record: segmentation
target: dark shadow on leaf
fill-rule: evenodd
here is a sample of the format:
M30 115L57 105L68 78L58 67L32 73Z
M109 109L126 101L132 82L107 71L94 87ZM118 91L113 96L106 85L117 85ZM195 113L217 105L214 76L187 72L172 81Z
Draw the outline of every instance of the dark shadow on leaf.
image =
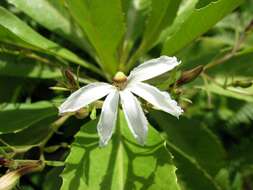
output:
M66 167L63 173L64 185L64 189L68 189L77 190L85 188L87 186L92 189L96 186L100 189L105 189L107 190L114 189L118 183L127 190L135 189L137 188L136 183L141 184L141 189L147 189L151 186L153 186L157 177L156 171L165 164L171 164L171 160L170 156L163 146L163 139L152 141L146 146L142 146L136 143L134 139L129 138L124 131L122 136L116 132L107 146L101 149L98 145L99 140L97 136L96 126L96 122L93 121L82 127L81 132L78 133L72 146L71 152L68 158ZM95 172L92 168L96 170L101 163L101 170L95 171L102 175L91 179L91 174ZM136 167L140 170L144 170L145 176L138 172L137 173ZM96 151L100 155L96 157L92 151ZM74 164L70 161L78 159L78 160ZM94 179L96 184L90 184L92 180L94 183ZM107 157L106 158L98 157L102 155ZM145 161L149 162L145 165ZM85 187L81 185L85 183ZM80 182L84 179L83 183ZM151 163L151 166L147 165Z
M196 9L200 9L205 7L209 5L210 3L214 3L218 1L219 0L202 0L198 1L198 2L195 7Z
M101 189L111 189L113 176L113 173L116 161L117 153L117 151L119 147L119 143L116 142L118 141L112 141L112 150L110 155L110 159L108 165L105 176L104 175L103 180L100 185Z

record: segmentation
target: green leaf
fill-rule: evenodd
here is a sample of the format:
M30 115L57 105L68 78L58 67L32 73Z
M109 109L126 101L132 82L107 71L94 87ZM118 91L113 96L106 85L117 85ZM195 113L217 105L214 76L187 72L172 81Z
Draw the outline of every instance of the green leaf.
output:
M178 55L179 58L182 62L182 70L189 70L200 65L205 65L212 61L218 55L220 55L225 45L219 41L209 39L205 38L202 38L202 39L193 44L181 51L180 52ZM196 55L196 52L200 52L198 53Z
M35 0L31 1L21 0L7 0L11 3L31 17L31 18L35 20L40 24L50 30L62 36L76 44L78 46L82 48L87 51L91 51L90 46L86 38L77 24L73 22L73 20L67 10L64 6L64 2L62 1L48 0Z
M131 49L134 44L134 43L141 35L143 33L146 21L146 20L151 9L151 0L143 0L135 1L123 0L123 6L125 10L123 11L127 12L126 17L127 22L127 26L126 39L127 43L131 43Z
M198 9L202 8L206 6L212 2L216 2L218 0L200 0L202 1L198 1L197 5L196 3L196 8Z
M139 45L139 43L138 39L141 39L141 35L142 35L145 28L146 21L151 10L151 0L138 0L136 1L122 0L123 9L126 14L126 32L125 40L123 46L121 55L120 60L120 62L122 66L126 63L130 53L134 46L137 44Z
M5 106L1 106L0 119L1 125L0 130L0 134L2 133L17 132L29 127L49 117L57 115L57 109L52 103L44 101L42 102L33 103L29 104L28 103L16 104L8 104Z
M239 140L242 141L237 143L239 144L233 144L230 148L229 152L230 154L230 158L235 162L240 162L240 166L243 167L248 167L248 166L253 164L253 156L250 150L252 150L251 149L253 145L252 138L248 138L250 139L243 139Z
M60 167L56 167L52 169L47 173L47 174L44 181L43 186L43 190L59 190L61 186L61 178L59 176L63 169Z
M178 30L174 32L173 36L168 37L164 44L162 54L168 55L172 55L179 51L179 50L183 48L191 42L196 38L201 35L207 31L220 20L229 13L237 7L244 1L242 0L219 0L215 2L213 2L204 7L199 9L195 9L187 19L183 22Z
M172 25L171 25L164 30L161 35L159 41L162 42L163 42L178 30L186 19L191 15L195 8L196 4L199 1L197 0L193 0L189 1L183 1L180 5L177 15Z
M162 33L163 29L164 29L173 22L180 4L181 0L151 0L151 11L150 11L148 19L147 19L144 32L140 46L130 59L127 66L127 71L129 71L136 63L139 58L145 53L149 50L157 43L159 38Z
M81 59L76 55L68 50L63 48L57 44L45 38L31 28L17 17L3 7L0 7L0 41L8 42L9 43L20 46L51 54L68 60L81 65L94 71L98 73L100 73L98 69L94 66L88 63Z
M112 139L106 147L101 148L98 144L98 138L96 130L96 121L92 121L84 125L75 137L75 141L72 145L71 151L66 161L66 168L62 174L63 180L62 190L67 190L71 189L75 190L82 189L92 190L103 189L113 189L117 190L130 189L144 189L175 190L179 190L176 178L175 171L176 169L171 162L172 157L166 150L164 146L164 141L156 131L150 126L146 145L142 146L136 143L136 140L132 137L122 113L121 112L120 117L119 125Z
M231 188L229 177L230 177L229 175L229 171L227 169L223 168L219 171L219 172L215 178L215 179L217 182L218 183L219 183L222 188L222 189L226 190L230 190Z
M234 114L231 115L228 119L227 126L230 128L240 126L240 124L246 124L244 125L250 124L253 120L253 103L246 103L241 106L242 107L237 107L237 108Z
M193 119L189 119L182 117L178 119L167 114L163 112L153 111L151 114L151 118L155 120L159 127L163 129L165 133L169 151L173 154L178 171L178 176L186 183L187 187L186 189L199 190L207 189L208 190L220 189L217 183L215 182L214 177L222 167L224 167L225 156L225 152L221 144L216 136L204 126L199 122Z
M16 102L17 99L20 92L21 92L22 86L24 86L25 82L25 78L17 78L19 79L12 77L6 77L0 76L0 89L5 89L0 91L0 103L7 102Z
M33 147L38 145L41 141L47 137L50 132L52 132L51 123L56 120L56 116L52 116L32 124L27 128L15 133L12 132L8 133L0 134L0 138L10 145L18 149L29 149Z
M88 37L96 52L98 56L100 65L109 75L114 75L117 69L118 64L119 60L118 53L119 48L124 36L125 31L125 27L123 14L122 9L121 0L106 0L108 1L94 0L91 1L87 0L67 0L69 9L74 18L81 27Z
M20 57L5 53L0 53L0 76L21 77L37 78L44 79L49 79L60 78L62 75L61 70L57 67L47 65L33 59L26 58L24 57Z
M171 24L176 16L177 11L181 2L181 0L152 0L151 6L152 10L146 24L145 29L143 36L142 43L140 48L147 50L151 48L157 41L159 37L159 36L164 28Z
M216 67L210 68L210 69L209 73L221 77L235 77L233 78L240 77L250 78L252 79L253 68L251 66L252 61L253 57L253 53L251 52L247 53L238 55L221 64L214 66Z
M225 87L225 81L227 81L226 77L222 77L222 78L217 77L214 79L216 82L217 83L211 82L209 83L199 87L200 88L206 91L216 94L220 95L237 99L249 102L253 102L253 86L248 88L233 87L231 86ZM233 80L245 80L248 78L238 78L234 77ZM219 86L218 84L219 82Z

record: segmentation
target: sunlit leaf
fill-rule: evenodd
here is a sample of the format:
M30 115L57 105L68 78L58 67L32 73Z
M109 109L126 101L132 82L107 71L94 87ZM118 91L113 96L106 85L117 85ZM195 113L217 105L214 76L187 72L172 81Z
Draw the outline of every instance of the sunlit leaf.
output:
M63 180L62 190L66 190L70 189L76 190L87 189L113 189L117 190L130 189L148 189L171 190L175 190L179 189L175 174L176 169L171 162L172 157L166 150L164 146L164 141L156 131L150 127L149 133L147 138L147 142L145 146L138 145L132 136L123 117L123 114L121 114L118 128L110 143L105 147L101 148L98 144L98 139L96 129L96 121L92 121L84 125L75 137L75 141L72 145L71 151L66 161L66 168L62 174Z
M42 51L46 53L49 53L53 55L58 56L83 66L99 73L98 69L97 68L81 59L76 55L70 51L66 49L63 48L57 44L45 38L35 31L33 29L23 22L17 17L3 7L0 7L0 40L6 42L24 47L34 49L38 51Z
M123 16L121 1L119 0L106 0L108 1L94 0L91 1L87 0L66 0L69 9L74 18L77 22L82 28L95 50L99 58L100 66L111 75L115 74L117 67L119 58L118 53L120 47L120 43L122 42L125 31L124 17Z
M217 80L221 83L219 85L213 82L211 82L207 84L200 87L202 89L206 91L208 91L212 93L220 95L237 99L249 102L253 102L253 87L246 88L234 87L227 87L223 86L224 82L226 79L224 78L220 80ZM223 82L223 83L221 82L222 80Z
M35 0L31 1L23 0L7 0L11 3L14 4L17 8L21 10L31 17L31 18L35 20L40 24L52 31L64 37L73 42L78 46L84 49L84 50L91 51L89 44L85 38L86 38L83 34L81 30L71 17L66 8L63 1L49 0Z
M141 48L148 49L152 47L159 37L159 36L164 28L171 24L176 16L177 11L181 2L181 0L152 0L152 1L151 5L152 9L146 24L145 29L143 36L143 40L141 46Z
M179 29L175 31L173 35L171 36L165 41L163 49L162 54L170 55L174 54L187 45L199 36L206 32L221 19L237 7L244 1L240 0L219 0L215 2L213 2L202 8L194 10L181 25Z

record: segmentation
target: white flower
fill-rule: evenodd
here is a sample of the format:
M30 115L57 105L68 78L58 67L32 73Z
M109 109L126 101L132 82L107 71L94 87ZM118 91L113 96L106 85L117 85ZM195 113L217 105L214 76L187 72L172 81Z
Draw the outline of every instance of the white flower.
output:
M176 101L172 100L169 93L160 90L155 87L142 82L158 76L173 69L180 64L175 57L160 56L162 57L150 60L142 64L131 71L130 75L127 78L122 72L118 72L113 79L114 83L113 85L100 82L95 82L81 88L69 96L65 102L59 107L59 113L62 114L69 112L74 112L91 103L106 96L102 109L99 121L97 125L97 129L100 139L100 145L106 145L111 137L116 124L119 100L120 100L127 123L130 130L139 143L144 145L148 129L148 123L140 104L134 94L142 98L150 103L155 107L172 115L178 117L182 114L183 110L178 106Z

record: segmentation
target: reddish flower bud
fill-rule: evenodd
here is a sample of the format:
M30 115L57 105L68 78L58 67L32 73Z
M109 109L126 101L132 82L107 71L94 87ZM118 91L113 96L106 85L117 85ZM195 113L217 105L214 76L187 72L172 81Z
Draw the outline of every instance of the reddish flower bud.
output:
M201 73L203 70L203 65L200 65L190 70L183 72L180 78L180 79L177 80L176 84L179 85L179 86L190 82L197 78Z

